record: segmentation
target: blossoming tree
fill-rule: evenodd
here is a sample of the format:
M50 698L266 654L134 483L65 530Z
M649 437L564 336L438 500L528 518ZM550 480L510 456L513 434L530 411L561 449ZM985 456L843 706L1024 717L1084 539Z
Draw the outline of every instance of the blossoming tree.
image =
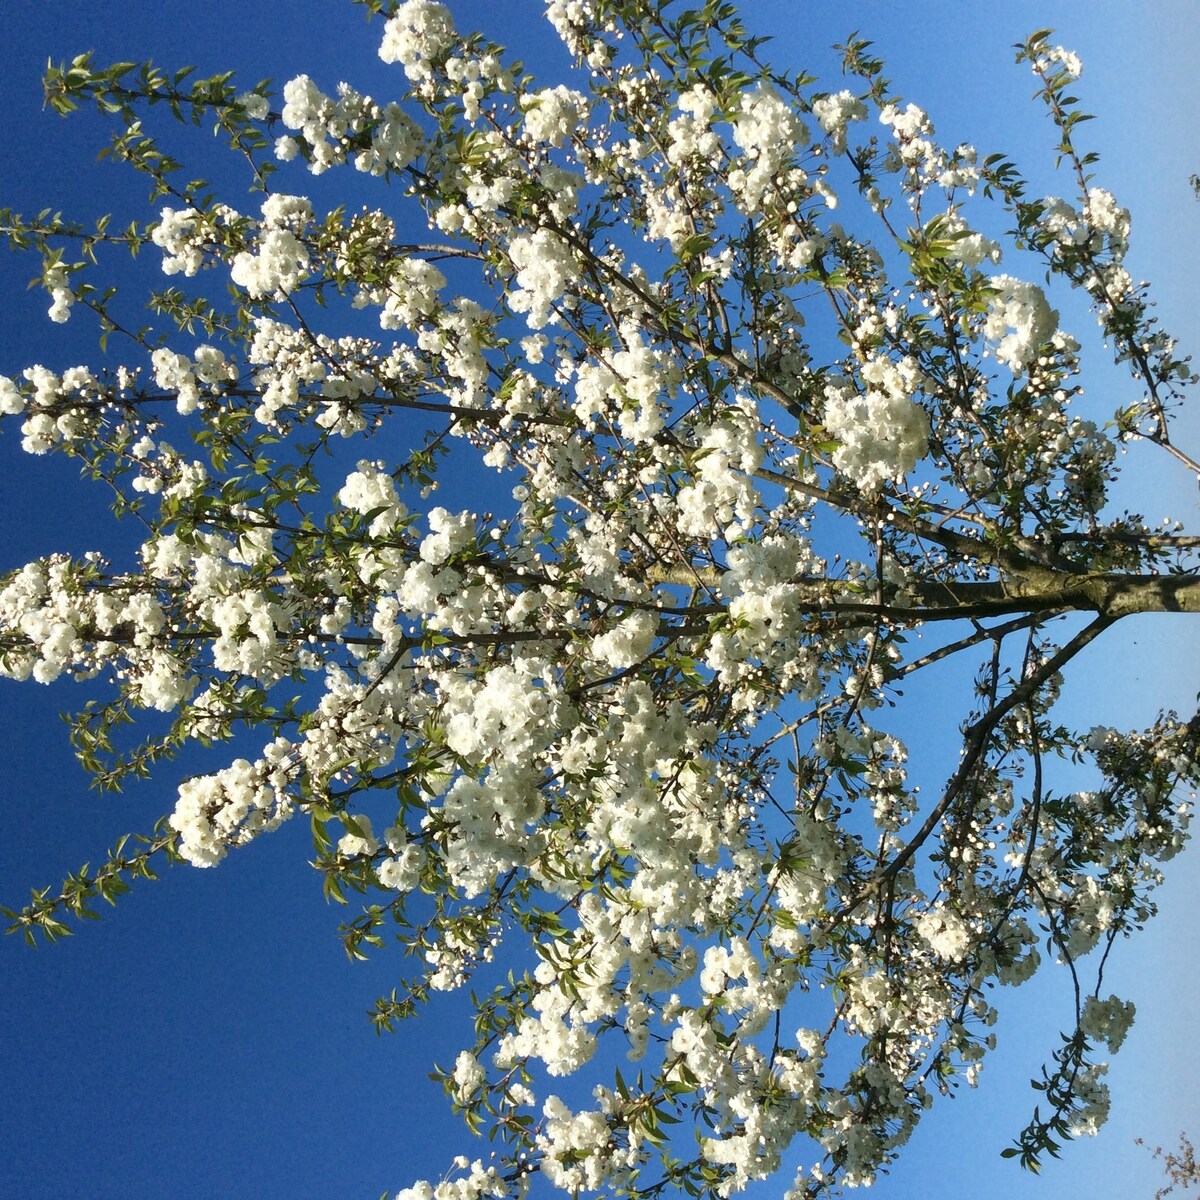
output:
M1110 498L1122 444L1138 440L1195 474L1169 423L1190 373L1122 264L1131 222L1076 145L1075 57L1035 33L1021 51L1057 132L1067 198L1036 198L1010 161L940 146L927 114L894 98L865 41L846 44L844 90L769 66L728 3L546 0L564 47L564 83L549 87L431 0L367 1L384 20L380 55L396 67L396 100L296 77L279 92L83 57L48 72L47 100L62 113L92 101L116 123L111 152L150 178L156 215L125 227L0 213L10 244L37 257L55 322L89 309L121 364L0 377L0 408L29 453L75 456L147 530L136 561L51 555L8 573L0 589L0 665L11 679L79 679L90 699L73 721L75 750L103 787L169 769L176 750L253 730L257 755L182 781L163 823L9 915L29 941L69 933L69 921L170 861L209 867L293 817L311 822L316 866L331 896L365 898L342 932L352 957L398 940L410 970L374 1016L390 1030L441 989L477 988L476 1030L443 1082L470 1129L494 1134L504 1154L401 1194L462 1198L519 1195L536 1175L570 1193L731 1195L801 1153L789 1197L871 1181L938 1095L972 1081L993 1041L993 984L1019 984L1057 958L1075 990L1077 1020L1047 1063L1039 1110L1011 1151L1029 1165L1105 1118L1102 1050L1120 1046L1133 1007L1098 989L1108 947L1151 915L1161 865L1184 841L1200 724L1167 714L1143 732L1066 729L1054 705L1065 669L1130 613L1200 613L1199 536L1122 512ZM947 659L974 671L974 706L934 731L960 745L950 777L920 789L891 719L904 688ZM1054 288L1086 294L1130 387L1103 427L1080 405L1081 346L1053 309ZM260 194L187 183L149 125L164 110L216 126ZM104 273L121 249L157 254L169 279L140 317ZM304 196L306 171L355 173L364 206L320 209ZM1048 763L1063 756L1092 764L1089 790L1052 791ZM556 1095L556 1078L578 1074L596 1086L582 1109Z

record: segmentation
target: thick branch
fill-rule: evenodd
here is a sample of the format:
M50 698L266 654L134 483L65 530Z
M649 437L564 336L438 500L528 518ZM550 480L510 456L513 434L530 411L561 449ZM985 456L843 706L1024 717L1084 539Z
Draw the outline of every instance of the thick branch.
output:
M846 582L821 578L796 579L790 582L799 594L799 607L814 612L861 614L864 618L889 619L905 623L1036 612L1065 611L1095 612L1113 620L1139 612L1200 613L1200 575L1075 574L1037 567L1029 567L996 580L975 582L955 580L933 581L911 580L904 584L886 583L882 586L883 603L857 598ZM659 568L651 573L653 583L691 586L699 579L705 586L718 587L723 572L711 566Z

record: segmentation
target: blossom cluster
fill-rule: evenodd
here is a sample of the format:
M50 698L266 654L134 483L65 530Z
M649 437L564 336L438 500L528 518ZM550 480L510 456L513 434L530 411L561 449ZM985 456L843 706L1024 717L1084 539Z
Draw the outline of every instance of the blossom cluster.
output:
M833 464L855 481L864 491L873 491L887 481L901 480L927 452L930 427L928 417L912 395L920 381L916 363L908 358L898 363L876 356L861 366L862 394L857 393L852 384L827 385L823 419L828 432L841 443L833 456Z

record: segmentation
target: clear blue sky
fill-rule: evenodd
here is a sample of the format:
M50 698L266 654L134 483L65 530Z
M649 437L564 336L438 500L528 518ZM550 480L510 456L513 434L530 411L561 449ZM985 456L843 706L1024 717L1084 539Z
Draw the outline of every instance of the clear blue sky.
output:
M209 872L178 868L159 886L141 886L113 913L61 945L32 952L10 937L0 945L0 1192L22 1200L78 1194L97 1200L157 1197L369 1198L443 1169L455 1152L477 1153L424 1076L432 1059L452 1061L464 1015L461 1000L441 1007L398 1036L376 1040L363 1013L394 983L401 964L384 953L367 965L348 965L333 933L341 912L325 907L316 878L305 870L306 831L297 821ZM1200 211L1186 180L1199 166L1196 8L1190 2L984 5L942 2L905 5L747 0L746 21L778 36L775 57L835 81L836 57L824 48L854 29L875 40L899 92L929 110L944 140L1008 151L1050 190L1050 132L1031 103L1032 77L1011 63L1011 44L1046 24L1086 62L1078 94L1098 117L1081 136L1104 155L1099 177L1135 215L1131 271L1155 282L1163 325L1197 348ZM1158 922L1115 957L1108 984L1138 1002L1139 1018L1112 1071L1114 1118L1096 1141L1076 1143L1037 1180L997 1156L1026 1119L1033 1098L1026 1085L1068 1017L1063 979L1007 994L1001 1044L976 1091L930 1115L898 1168L872 1191L883 1200L1028 1196L1038 1200L1149 1200L1160 1180L1134 1136L1171 1143L1181 1128L1200 1133L1200 1090L1193 1024L1199 891L1195 850L1175 863ZM391 73L374 56L379 30L342 0L270 4L130 0L120 8L68 0L49 5L17 0L6 11L0 204L30 213L46 206L84 217L143 200L114 167L93 162L103 136L94 119L60 120L41 110L42 65L94 47L100 60L153 58L164 66L197 63L205 73L235 67L246 82L310 73L328 91L342 78L384 96ZM53 883L129 830L146 828L173 803L173 784L152 784L115 798L88 793L55 713L73 702L70 687L0 686L0 903L20 903L29 885ZM1200 685L1199 631L1145 617L1094 661L1065 700L1099 722L1137 724L1165 703L1185 707ZM88 549L103 521L103 495L79 485L69 464L25 459L8 430L0 441L0 570L50 549ZM0 374L41 359L58 367L92 356L84 322L50 326L40 293L0 307ZM535 66L554 53L536 0L450 0L461 28L479 22ZM1195 482L1154 471L1138 494L1149 515L1195 517ZM0 287L23 286L31 267L0 262ZM298 172L286 186L304 192L310 180ZM1117 386L1101 372L1094 389Z

